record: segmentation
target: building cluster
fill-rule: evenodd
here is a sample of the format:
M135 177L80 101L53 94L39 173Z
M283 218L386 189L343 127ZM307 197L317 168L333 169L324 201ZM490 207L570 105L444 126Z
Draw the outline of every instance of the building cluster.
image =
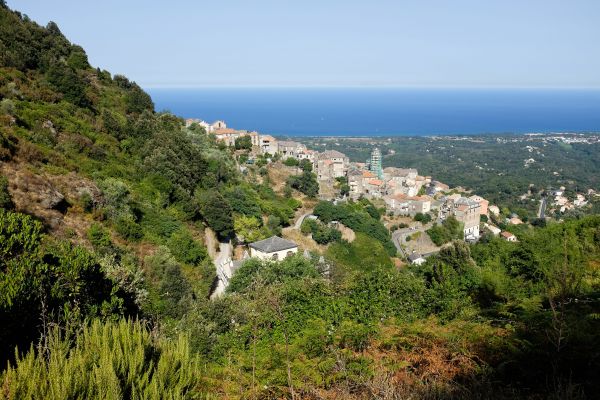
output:
M199 119L185 119L186 127L196 124L205 130L207 134L215 135L216 140L224 143L228 146L234 146L237 139L248 135L251 139L252 146L259 146L261 137L258 132L255 131L239 130L228 128L225 122L220 120L216 121L211 124Z
M480 216L488 213L488 201L478 196L464 197L458 194L446 195L450 190L449 186L441 182L433 180L430 176L421 176L416 169L391 167L383 168L381 150L374 148L368 160L363 163L350 162L346 155L336 150L328 150L321 152L310 150L302 143L286 140L279 140L270 135L263 135L254 131L236 130L227 127L224 121L217 121L211 124L195 119L187 119L186 126L195 123L204 128L207 133L214 134L217 140L233 147L237 138L250 136L252 144L256 151L264 155L278 155L283 159L294 158L300 161L308 160L312 165L321 189L321 193L325 193L335 185L338 178L347 178L349 189L348 197L355 200L361 198L384 200L387 212L396 215L414 216L419 213L424 214L437 211L438 222L442 222L451 215L464 225L464 240L476 240L480 235Z
M560 187L559 189L552 192L553 199L552 200L552 205L556 207L556 209L563 213L569 210L587 205L588 201L584 195L580 193L575 194L574 198L572 200L568 198L565 194L565 187Z
M465 197L458 194L454 194L449 196L444 196L441 200L442 202L438 211L438 217L441 222L453 215L463 226L463 231L464 239L468 241L473 241L478 239L480 235L480 229L481 215L487 215L489 202L481 197L476 195L468 197Z

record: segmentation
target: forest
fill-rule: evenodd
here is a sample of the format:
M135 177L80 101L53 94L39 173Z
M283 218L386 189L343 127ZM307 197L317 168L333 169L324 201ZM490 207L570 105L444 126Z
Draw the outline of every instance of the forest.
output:
M84 50L68 41L53 22L43 27L0 2L0 399L283 399L396 399L400 398L581 399L598 397L600 367L600 215L573 215L560 223L524 228L514 244L489 236L475 245L453 241L421 266L394 264L395 250L380 211L367 201L338 205L315 201L314 174L306 167L277 192L262 161L244 174L237 168L245 143L229 149L195 125L186 128L181 117L155 111L152 100L134 81L90 66ZM208 299L216 277L208 238L253 241L281 233L306 204L312 204L318 220L302 227L327 246L322 253L299 254L281 261L248 260L239 267L223 297ZM335 219L357 232L351 244L327 228ZM441 169L438 178L454 184L453 171Z

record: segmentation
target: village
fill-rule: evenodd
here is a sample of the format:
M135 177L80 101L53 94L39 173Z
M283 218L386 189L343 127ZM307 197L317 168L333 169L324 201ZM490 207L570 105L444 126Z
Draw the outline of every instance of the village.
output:
M291 159L310 163L319 185L319 199L337 202L367 199L377 206L385 209L385 218L394 243L400 255L409 263L422 264L429 255L435 254L441 248L431 241L426 231L434 225L441 224L452 216L462 227L462 240L472 243L479 240L484 230L507 241L517 241L517 237L493 224L492 220L500 219L500 209L482 197L460 188L452 188L430 176L423 176L414 168L383 167L381 153L377 146L373 148L369 159L364 162L351 162L345 154L335 150L315 151L298 142L278 139L270 135L264 135L257 132L229 128L224 121L217 121L211 124L197 119L187 119L186 126L197 124L221 143L233 147L240 138L248 137L252 147L252 154L244 163L252 164L256 157L276 158L285 163ZM224 288L233 273L241 265L241 261L249 257L278 260L298 252L298 245L292 241L275 236L249 245L250 252L245 251L242 260L233 261L231 257L222 257L218 266L220 280ZM523 224L515 214L502 221L507 225ZM307 214L302 217L309 218L314 216ZM240 169L244 170L246 166L240 164ZM406 221L394 225L394 221Z

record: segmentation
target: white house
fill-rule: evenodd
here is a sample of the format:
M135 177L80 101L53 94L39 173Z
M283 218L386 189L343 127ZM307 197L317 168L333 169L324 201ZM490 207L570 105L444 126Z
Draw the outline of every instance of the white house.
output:
M491 232L494 236L498 236L501 232L501 229L493 225L485 223L484 226L485 228Z
M408 256L409 261L413 264L419 265L419 266L426 262L426 260L421 254L414 252Z
M250 256L258 258L262 260L281 260L298 252L298 247L294 242L275 236L270 237L270 238L255 242L250 244Z

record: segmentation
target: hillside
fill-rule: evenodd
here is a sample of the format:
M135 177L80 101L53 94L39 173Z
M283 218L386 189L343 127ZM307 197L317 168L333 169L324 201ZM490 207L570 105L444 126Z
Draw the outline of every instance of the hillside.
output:
M367 200L337 204L313 199L315 189L308 168L290 181L284 169L257 156L256 165L240 168L242 157L194 124L187 128L179 116L154 111L152 100L134 81L91 67L82 48L69 42L53 22L44 28L0 2L0 399L131 398L281 399L518 398L593 398L598 393L600 368L600 217L594 216L522 229L517 243L489 237L474 245L453 241L422 265L397 268L391 260L397 251L379 210ZM237 255L246 238L256 240L291 231L316 251L275 261L248 260L236 271L224 296L208 300L216 276L212 258L219 241L238 244ZM297 230L295 219L310 212L316 217L304 221ZM345 226L345 241L334 223Z

